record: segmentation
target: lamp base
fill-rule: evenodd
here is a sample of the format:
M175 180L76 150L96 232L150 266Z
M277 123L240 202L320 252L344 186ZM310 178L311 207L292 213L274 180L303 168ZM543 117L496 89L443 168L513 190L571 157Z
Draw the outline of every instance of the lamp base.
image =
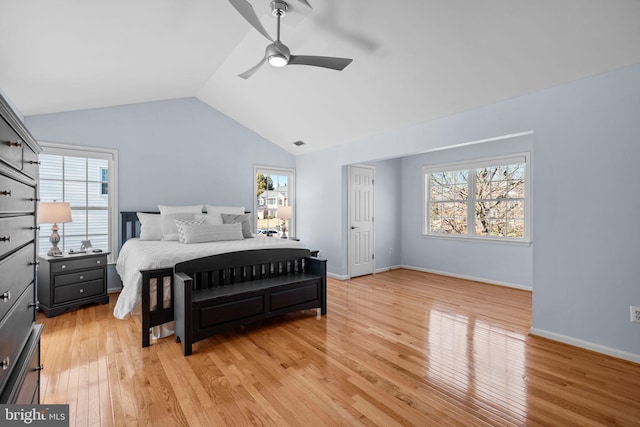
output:
M59 229L56 223L54 223L52 227L52 233L49 239L52 245L52 247L47 253L48 256L60 256L62 255L62 251L57 247L57 245L60 241L60 237L58 233L58 229Z
M53 246L47 253L48 256L62 256L63 254L61 250L56 246Z

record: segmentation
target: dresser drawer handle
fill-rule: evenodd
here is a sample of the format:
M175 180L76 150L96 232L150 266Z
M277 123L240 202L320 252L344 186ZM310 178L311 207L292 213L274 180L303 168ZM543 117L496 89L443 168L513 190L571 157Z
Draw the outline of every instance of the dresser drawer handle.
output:
M83 280L84 278L85 277L81 275L80 277L79 275L79 280Z
M40 230L40 226L31 226L29 227L28 228L28 229L33 231L34 230Z
M38 311L39 309L39 301L35 301L34 303L29 303L28 306L30 308L35 307L35 310Z
M40 265L40 261L38 261L32 262L34 261L28 263L29 266L38 266Z
M40 198L31 198L28 200L34 202L39 202L40 200Z
M11 296L11 295L10 291L7 291L1 295L0 296L0 300L5 301L6 301L10 300Z
M61 265L61 269L66 269L66 265L62 264L64 265Z
M11 147L21 148L23 146L22 142L15 142L9 141L8 144Z
M27 163L34 165L41 165L41 162L39 161L30 161Z
M34 368L34 371L40 371L44 370L44 364L40 364L38 367Z
M101 264L101 260L97 260L97 262L96 260L97 264Z
M11 197L12 193L12 190L2 190L1 192L0 190L0 195L7 197Z
M9 366L11 361L10 362L10 357L6 357L1 363L0 361L0 365L2 369L3 370L7 370Z
M6 236L4 236L0 237L0 242L10 242L10 236L8 235Z
M82 293L84 292L84 289L80 288L82 289L79 289L79 292Z

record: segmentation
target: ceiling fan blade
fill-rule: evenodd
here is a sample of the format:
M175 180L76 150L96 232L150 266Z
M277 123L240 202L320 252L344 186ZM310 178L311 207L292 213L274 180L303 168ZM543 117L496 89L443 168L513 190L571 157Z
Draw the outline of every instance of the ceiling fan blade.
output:
M259 70L266 61L266 58L263 58L260 62L250 69L238 75L238 77L240 77L246 80Z
M273 42L272 38L261 23L255 12L255 11L251 4L246 0L229 0L232 6L259 32L265 37L269 40Z
M309 4L307 0L298 0L299 2L304 4L311 9L313 9L311 5Z
M354 60L346 58L327 57L319 56L299 56L291 55L288 64L301 65L306 65L327 68L336 70L341 71Z

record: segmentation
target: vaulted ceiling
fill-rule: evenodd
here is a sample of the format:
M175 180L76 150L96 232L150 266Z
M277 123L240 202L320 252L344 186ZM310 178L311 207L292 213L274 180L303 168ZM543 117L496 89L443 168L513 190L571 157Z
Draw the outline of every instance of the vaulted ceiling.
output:
M236 76L258 63L268 42L239 15L227 0L0 0L0 87L25 116L194 96L274 143L297 155L401 127L437 118L640 62L640 0L310 0L313 10L296 0L289 0L290 9L282 22L282 39L294 54L348 57L354 60L343 72L293 64L280 69L266 65L247 81ZM249 0L267 31L275 38L276 23L267 0ZM307 144L298 148L292 144L300 139Z

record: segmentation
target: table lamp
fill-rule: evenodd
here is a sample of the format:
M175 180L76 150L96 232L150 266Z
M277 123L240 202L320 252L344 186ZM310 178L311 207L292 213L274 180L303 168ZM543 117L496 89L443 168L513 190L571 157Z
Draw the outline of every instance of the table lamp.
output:
M292 206L280 206L277 210L277 216L281 221L281 227L282 233L281 238L286 239L288 238L286 233L287 229L287 224L286 220L290 219L292 216Z
M67 223L72 221L70 206L70 204L65 202L56 202L55 200L52 202L43 202L39 203L38 216L38 224L47 224L52 223L52 233L50 237L50 242L52 243L52 247L46 254L50 256L58 256L62 255L62 251L57 246L60 240L60 237L58 233L58 223Z

